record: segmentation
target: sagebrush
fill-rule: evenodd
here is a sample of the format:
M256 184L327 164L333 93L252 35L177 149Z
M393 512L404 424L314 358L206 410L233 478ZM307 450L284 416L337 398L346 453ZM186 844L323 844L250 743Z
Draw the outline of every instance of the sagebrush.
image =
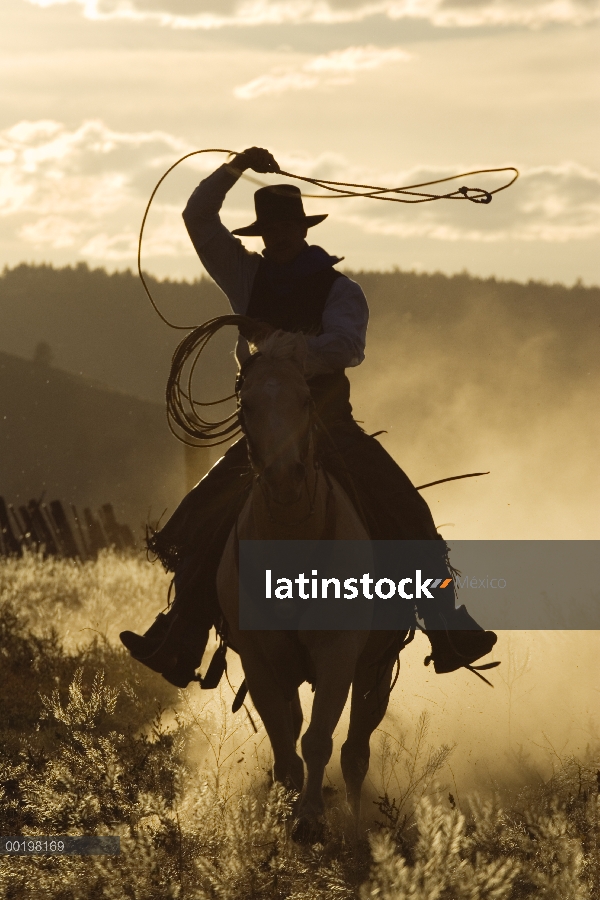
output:
M142 560L105 553L94 563L77 564L32 556L0 563L0 750L0 831L4 835L69 834L120 834L120 856L0 858L0 892L8 900L128 898L139 900L246 900L250 898L305 900L522 900L594 900L600 896L600 779L596 754L556 761L554 775L512 795L472 796L462 809L437 781L452 748L427 745L427 718L423 716L413 737L382 736L377 824L356 833L340 795L330 791L326 841L308 849L289 840L295 798L278 785L270 786L267 773L234 783L224 775L227 761L242 763L246 745L265 746L264 733L254 712L257 736L241 712L243 726L230 722L218 702L201 714L191 711L187 697L131 661L115 640L119 628L134 615L147 626L167 597L165 575ZM209 748L199 765L189 751L200 740Z

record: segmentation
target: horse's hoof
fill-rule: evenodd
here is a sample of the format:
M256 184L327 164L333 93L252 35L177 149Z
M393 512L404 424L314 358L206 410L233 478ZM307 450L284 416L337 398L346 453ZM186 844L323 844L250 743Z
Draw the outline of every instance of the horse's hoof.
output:
M310 818L306 816L302 816L295 821L292 833L292 838L296 843L303 844L310 844L323 843L325 834L325 826L322 820Z

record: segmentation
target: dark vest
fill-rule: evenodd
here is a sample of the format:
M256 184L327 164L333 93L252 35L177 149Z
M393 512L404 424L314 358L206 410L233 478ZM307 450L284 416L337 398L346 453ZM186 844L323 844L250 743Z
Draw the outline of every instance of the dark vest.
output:
M317 335L322 333L322 317L328 295L336 279L344 276L331 267L327 267L313 274L297 278L282 297L277 295L268 277L265 266L261 260L256 274L246 315L285 331ZM327 423L352 420L352 410L349 398L350 386L344 370L340 369L330 374L323 374L312 377L308 383L319 415Z

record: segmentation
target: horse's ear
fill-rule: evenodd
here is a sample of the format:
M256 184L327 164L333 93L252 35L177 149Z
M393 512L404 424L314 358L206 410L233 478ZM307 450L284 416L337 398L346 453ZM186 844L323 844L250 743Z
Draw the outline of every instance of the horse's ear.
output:
M235 351L235 356L239 367L241 367L251 354L249 344L246 338L240 334L237 341Z

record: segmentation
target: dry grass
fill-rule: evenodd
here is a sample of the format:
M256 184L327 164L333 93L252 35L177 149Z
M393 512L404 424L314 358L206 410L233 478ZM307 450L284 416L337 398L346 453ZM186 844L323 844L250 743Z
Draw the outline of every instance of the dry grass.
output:
M122 851L118 857L0 858L0 894L10 900L115 898L202 900L246 900L250 898L302 900L522 900L596 900L600 895L600 802L597 757L555 759L554 776L519 789L458 802L439 781L452 749L429 744L428 717L422 716L412 734L382 733L372 775L378 789L379 824L355 837L339 793L329 792L329 827L325 845L298 847L289 838L293 798L267 780L268 749L262 728L256 735L246 715L230 716L228 694L218 692L201 702L133 664L116 643L116 634L124 624L146 626L164 603L167 581L159 569L136 559L104 554L97 563L81 565L29 557L0 563L1 698L0 832L4 834L120 834Z

